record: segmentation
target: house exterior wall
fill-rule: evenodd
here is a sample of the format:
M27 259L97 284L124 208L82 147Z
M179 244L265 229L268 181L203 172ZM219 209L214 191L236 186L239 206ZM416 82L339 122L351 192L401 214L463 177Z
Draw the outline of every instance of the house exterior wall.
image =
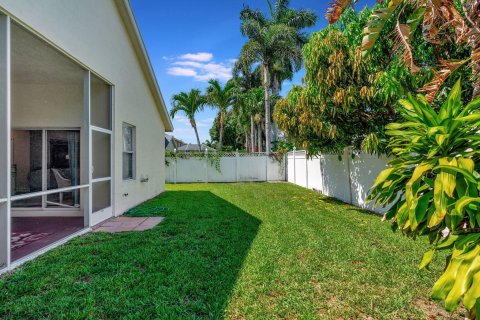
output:
M129 36L118 12L114 1L78 0L0 0L0 8L8 14L49 41L73 59L114 85L114 193L113 206L114 214L118 215L130 208L164 191L165 172L164 127L155 100ZM122 181L122 126L123 122L136 126L136 179L131 181ZM29 125L33 124L35 118L33 113L31 119L24 121ZM140 181L140 177L148 177L148 182L144 183ZM72 119L72 125L76 124L76 119ZM29 108L27 114L33 111Z
M21 128L80 128L83 123L83 87L80 85L64 85L56 83L38 84L34 84L12 83L12 106L11 123L12 129Z

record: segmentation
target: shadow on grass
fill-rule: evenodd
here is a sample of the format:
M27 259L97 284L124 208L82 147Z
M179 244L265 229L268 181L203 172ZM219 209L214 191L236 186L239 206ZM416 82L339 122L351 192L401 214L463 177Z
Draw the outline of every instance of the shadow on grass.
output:
M381 217L384 215L380 213L379 213L366 209L361 208L345 202L339 199L331 197L325 196L321 199L321 201L329 204L334 205L340 206L344 208L348 211L354 211L362 214L375 216L376 217Z
M60 315L65 318L93 318L196 319L200 318L217 319L222 318L243 263L260 225L260 221L239 208L210 192L200 191L170 191L141 205L167 208L166 220L155 228L144 232L132 232L113 235L105 234L89 234L47 254L9 276L0 279L0 318L54 318Z

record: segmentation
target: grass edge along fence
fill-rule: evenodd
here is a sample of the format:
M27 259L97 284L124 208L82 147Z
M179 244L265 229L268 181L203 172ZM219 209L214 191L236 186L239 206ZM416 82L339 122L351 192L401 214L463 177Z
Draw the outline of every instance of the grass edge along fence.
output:
M287 153L287 159L286 180L291 183L310 189L317 191L327 196L335 198L347 203L382 214L388 210L388 208L378 207L374 209L372 204L367 204L366 201L369 190L380 172L387 168L387 163L388 159L385 155L379 156L365 153L353 154L350 148L346 148L343 154L340 156L336 154L324 154L314 157L308 158L305 150L295 150Z

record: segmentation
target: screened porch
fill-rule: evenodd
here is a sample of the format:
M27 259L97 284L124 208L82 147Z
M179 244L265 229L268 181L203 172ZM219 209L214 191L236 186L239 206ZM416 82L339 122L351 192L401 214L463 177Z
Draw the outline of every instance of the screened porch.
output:
M5 96L0 103L1 122L0 145L2 152L0 156L0 270L29 259L46 249L82 232L112 215L112 116L113 86L65 53L8 17L0 15L0 64L5 70L0 76L0 90Z

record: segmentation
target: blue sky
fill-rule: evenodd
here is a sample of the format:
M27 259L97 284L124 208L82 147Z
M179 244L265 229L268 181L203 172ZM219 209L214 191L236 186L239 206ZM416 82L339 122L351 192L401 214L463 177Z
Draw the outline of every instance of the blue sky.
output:
M266 0L204 0L200 1L190 0L131 0L132 7L166 103L169 109L171 96L176 93L196 88L203 90L207 85L207 80L213 77L223 81L228 80L233 62L237 58L245 39L241 34L239 30L240 25L239 14L244 5L260 9L267 13L268 8ZM317 25L305 31L310 32L318 31L326 26L325 11L328 1L322 0L291 0L291 7L298 9L310 9L315 11L319 17ZM178 114L173 121L175 129L173 134L186 142L195 142L195 135L187 119ZM208 132L215 116L216 112L208 108L197 116L200 138L202 142L210 138ZM284 83L283 93L286 93L293 84L300 84L303 73L301 70L295 77L291 83ZM374 4L375 0L360 0L356 8Z

